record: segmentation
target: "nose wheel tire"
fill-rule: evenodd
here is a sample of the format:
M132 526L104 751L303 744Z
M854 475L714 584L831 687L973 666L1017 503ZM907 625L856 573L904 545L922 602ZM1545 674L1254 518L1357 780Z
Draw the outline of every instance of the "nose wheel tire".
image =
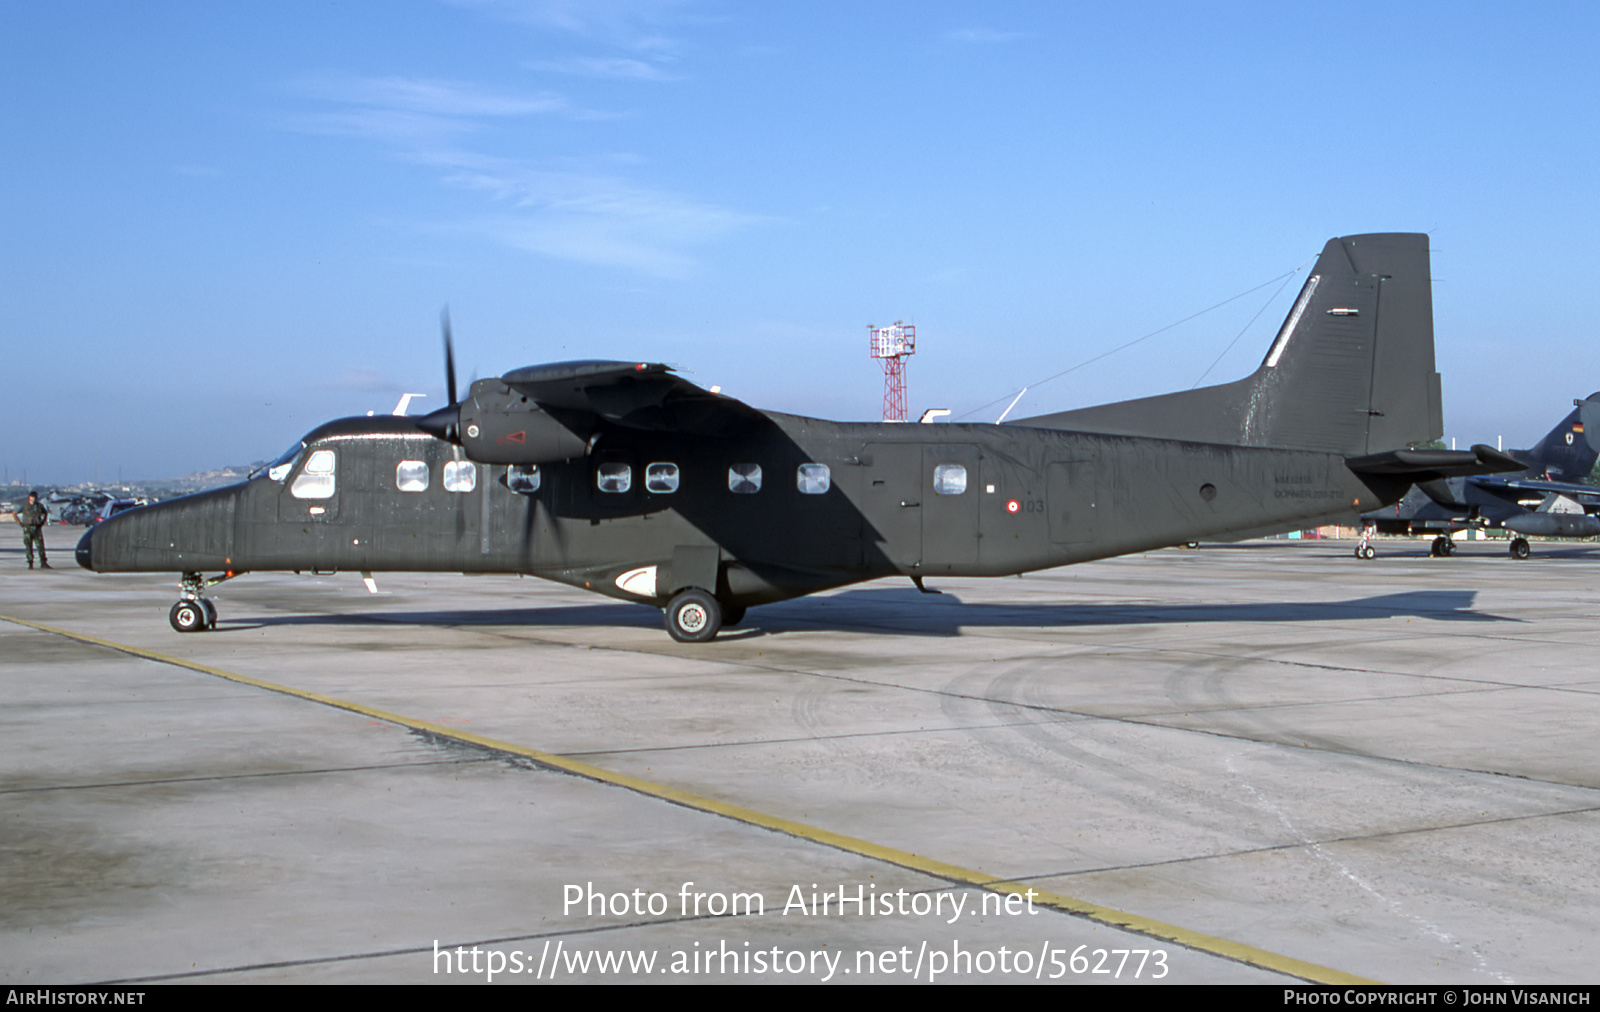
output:
M173 629L181 633L198 632L208 628L208 613L201 601L185 599L176 603L169 612L169 621Z
M692 588L683 591L673 597L665 611L665 623L667 630L675 641L688 643L708 642L713 639L723 624L722 608L714 596L703 590Z

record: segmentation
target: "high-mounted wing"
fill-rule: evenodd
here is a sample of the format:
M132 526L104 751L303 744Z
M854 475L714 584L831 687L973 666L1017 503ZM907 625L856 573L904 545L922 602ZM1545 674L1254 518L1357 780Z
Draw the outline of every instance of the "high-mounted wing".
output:
M764 415L742 402L699 387L678 376L666 364L585 360L526 367L474 384L465 401L417 420L423 429L462 446L470 460L494 464L539 464L583 456L606 427L641 429L706 437L728 437L762 421Z
M633 363L602 361L576 361L521 368L504 374L499 381L544 408L592 414L604 421L622 427L715 436L727 435L761 418L760 413L735 399L703 389L675 374L671 366L659 363Z

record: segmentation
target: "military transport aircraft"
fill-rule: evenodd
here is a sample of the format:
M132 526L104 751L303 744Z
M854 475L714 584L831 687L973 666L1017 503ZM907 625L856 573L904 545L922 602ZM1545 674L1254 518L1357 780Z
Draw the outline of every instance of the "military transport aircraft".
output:
M1369 543L1371 533L1406 534L1437 532L1430 549L1435 558L1453 555L1455 544L1448 532L1477 528L1500 527L1518 534L1508 543L1511 557L1526 560L1532 551L1525 536L1562 537L1600 537L1600 488L1583 483L1600 457L1600 447L1593 441L1600 432L1600 391L1582 400L1574 400L1574 409L1533 448L1508 451L1519 466L1514 472L1442 479L1417 485L1394 506L1366 514L1362 541L1356 548L1357 558L1372 559L1376 553Z
M754 606L876 578L1005 575L1223 536L1237 538L1343 521L1397 500L1412 484L1520 466L1485 446L1466 451L1406 449L1442 432L1439 376L1435 371L1427 236L1376 233L1329 240L1258 370L1234 383L994 425L842 423L768 412L693 385L660 364L584 360L524 368L475 382L458 402L446 330L448 406L420 418L373 416L335 420L315 429L243 483L127 512L93 529L77 546L78 562L96 572L180 572L181 597L169 617L180 632L211 628L217 619L206 588L249 571L439 571L529 574L664 609L667 630L677 641L708 641Z

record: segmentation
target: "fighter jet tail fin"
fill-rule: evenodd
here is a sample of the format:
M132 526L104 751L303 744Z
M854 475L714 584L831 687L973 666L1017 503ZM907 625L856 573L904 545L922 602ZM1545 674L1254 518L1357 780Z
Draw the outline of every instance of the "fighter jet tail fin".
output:
M1575 483L1586 480L1600 457L1600 391L1583 400L1574 402L1574 410L1532 449L1510 451L1524 465L1549 476L1550 480Z
M1019 420L1011 424L1058 429L1362 455L1436 440L1443 432L1440 381L1435 368L1428 237L1422 234L1394 233L1350 236L1329 240L1257 371L1243 381Z

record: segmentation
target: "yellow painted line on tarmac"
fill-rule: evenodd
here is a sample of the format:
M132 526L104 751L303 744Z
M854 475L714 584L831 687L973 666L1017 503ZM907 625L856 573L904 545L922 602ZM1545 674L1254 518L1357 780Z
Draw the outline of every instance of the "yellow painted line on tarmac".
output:
M522 757L547 767L627 789L691 809L702 811L998 894L1024 896L1031 892L1034 905L1058 910L1111 926L1315 983L1363 985L1379 982L1225 939L1047 891L927 857L801 823L546 752L370 707L362 704L267 681L145 649L1 614L0 620L127 654L363 715L400 726Z

